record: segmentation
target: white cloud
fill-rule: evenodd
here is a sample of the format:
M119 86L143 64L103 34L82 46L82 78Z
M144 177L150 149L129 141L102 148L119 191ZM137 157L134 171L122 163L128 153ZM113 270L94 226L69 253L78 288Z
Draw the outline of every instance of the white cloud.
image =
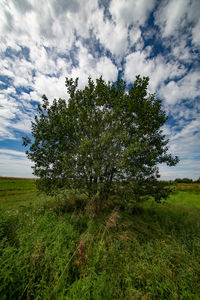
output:
M155 18L155 22L160 28L163 37L168 37L173 36L180 41L182 37L182 35L186 35L188 40L192 37L193 44L199 46L200 39L199 36L199 22L200 0L166 0L161 3L158 10L154 14Z
M24 117L24 113L20 112L18 115L19 120L12 122L10 122L9 127L10 128L14 131L14 130L16 131L17 130L22 132L31 133L31 122L33 119L33 114L25 116Z
M195 146L190 144L196 144L197 149L195 150L198 150L198 146L200 146L200 138L198 141L196 140L199 135L200 137L200 131L199 133L200 125L200 120L198 119L194 119L196 120L193 120L184 126L181 131L177 133L171 138L171 142L173 142L181 139L185 139L190 140L190 142L185 144L185 148L182 144L181 147L181 151L183 151L183 148L189 149L191 150L190 147L194 148L192 147ZM173 147L175 148L179 148L180 147L180 143L175 143ZM187 151L189 152L185 154L187 155L192 152L190 151Z
M176 115L176 124L172 127L169 123L167 127L166 125L165 133L170 140L169 145L169 152L179 157L180 161L177 166L171 168L161 164L160 171L163 179L171 179L187 177L194 179L199 178L200 162L199 158L200 140L200 121L198 117L197 118L198 114L195 110L192 115L190 110L186 107L180 105L176 108L174 108L174 115ZM195 117L192 119L190 118Z
M126 1L128 0L123 1L119 0L112 0L110 4L110 11L112 15L113 19L116 23L123 22L124 25L128 27L129 25L134 24L144 25L144 24L150 13L153 9L155 4L155 0L147 0L149 1L143 0L134 0Z
M79 88L83 88L87 83L89 75L90 76L94 79L99 77L102 75L107 80L114 81L117 79L117 75L118 73L117 68L108 57L101 57L99 60L94 58L88 51L88 49L84 47L83 46L80 42L77 42L76 45L79 49L78 54L78 59L79 63L78 67L73 67L69 77L75 78L78 77L79 79Z
M106 57L102 57L97 63L96 68L98 76L98 77L102 75L103 79L107 81L113 81L113 82L117 80L118 71L116 66L114 65L110 59Z
M130 31L129 29L129 37L130 47L135 46L136 46L136 50L139 50L143 48L144 44L141 34L141 31L139 27L133 27L133 29L132 27Z
M200 168L199 152L200 146L200 136L199 132L200 124L199 120L193 120L183 127L183 129L170 138L170 143L169 152L175 155L179 155L180 161L177 166L171 168L165 165L160 165L160 172L162 176L161 178L166 179L171 179L188 177L189 178L195 179L199 178L200 174L199 172Z
M159 91L159 94L166 99L166 101L170 104L174 104L179 101L185 99L189 99L187 100L191 102L195 97L199 96L199 72L196 71L189 73L183 77L183 78L176 82L172 80L166 85L163 84Z
M105 47L111 51L111 53L115 55L118 62L120 62L123 56L126 54L128 45L128 30L119 23L115 24L107 20L105 24L104 22L97 33L96 31L96 35L100 40L100 41Z
M0 93L0 117L2 118L9 119L7 120L14 118L18 112L18 106L14 99L15 98L10 97L8 98L5 91L5 95L2 93Z
M200 46L200 18L199 20L195 27L194 27L192 31L193 43L198 46Z
M104 19L104 15L102 10L96 10L91 17L89 25L89 28L93 28L92 29L97 39L99 39L100 43L114 55L116 60L120 63L122 57L126 54L128 45L128 29L120 22L116 23L111 20L106 19L105 21Z
M18 156L23 157L27 155L23 152L13 150L7 149L0 149L0 154L12 155L13 156Z
M159 10L156 11L155 16L155 23L159 25L162 31L164 37L172 34L179 29L182 24L180 23L183 23L186 16L185 15L186 12L190 1L188 0L170 0L168 1L163 1L161 5L160 6Z
M6 46L10 46L14 48L18 48L18 44L23 45L30 46L34 40L34 44L39 46L42 45L48 47L55 46L61 51L65 51L66 49L70 49L75 39L74 33L75 25L67 16L67 7L63 6L65 10L62 10L62 14L55 14L53 2L56 1L46 1L48 2L40 1L31 1L29 10L28 8L24 14L25 3L19 7L18 7L12 2L3 1L1 4L1 23L0 34L4 36L7 35L5 40Z
M0 175L3 176L23 177L34 177L32 174L31 165L32 165L30 161L25 157L23 153L17 151L13 151L13 154L11 150L8 150L3 152L1 150L0 155Z
M8 129L6 125L4 122L4 126L0 126L0 141L3 141L5 139L14 140L16 139L15 134L11 132L9 128ZM0 122L5 121L4 119L0 118Z
M191 48L188 46L187 45L186 39L184 39L180 41L176 41L172 46L172 42L171 44L172 48L172 55L178 60L182 61L184 63L191 63L195 58L195 54L193 53L191 53Z
M99 38L102 44L112 52L117 58L117 62L120 63L121 59L128 54L129 47L136 45L136 49L141 49L143 46L143 41L141 36L141 32L139 26L144 25L151 12L155 5L155 1L153 0L146 1L144 0L136 1L138 0L123 1L117 0L113 0L110 4L109 9L112 16L112 20L108 20L104 23L105 22L99 22L98 26L95 27L99 30L95 33ZM133 25L133 28L128 32L129 25ZM129 45L127 44L129 40ZM102 16L100 19L102 20Z
M165 62L164 58L160 56L153 58L148 58L150 54L151 48L147 48L143 51L138 51L134 52L126 57L125 69L124 74L124 78L129 82L133 82L136 75L140 74L142 76L150 76L150 92L156 92L160 85L166 80L172 78L176 78L184 74L186 71L184 66L179 64L176 62Z
M160 173L162 181L163 180L173 180L177 178L190 178L194 180L197 180L199 177L199 173L200 165L199 160L186 160L182 159L177 166L173 167L169 167L165 165L163 165L159 166Z
M38 72L37 72L35 77L33 86L34 92L31 92L30 95L33 100L40 101L43 94L44 94L48 97L50 102L51 102L56 98L67 98L67 91L65 85L65 78L64 76L60 77L55 77L46 76Z
M56 70L56 64L52 57L49 57L46 50L45 50L44 46L39 46L34 44L30 49L30 57L32 64L32 69L34 69L43 74L49 75L50 74L54 74Z
M125 79L126 80L130 83L134 81L136 75L140 74L143 76L148 76L151 74L152 74L154 67L154 61L152 60L147 60L147 56L148 56L145 51L143 52L137 51L132 53L126 57L125 69L124 73Z
M7 88L9 89L3 90L0 94L0 140L9 139L15 139L14 131L19 130L25 132L30 132L31 128L31 120L33 116L33 107L25 100L24 99L23 104L11 95L17 96L15 92L15 89L11 88ZM23 92L23 97L25 97L25 95Z

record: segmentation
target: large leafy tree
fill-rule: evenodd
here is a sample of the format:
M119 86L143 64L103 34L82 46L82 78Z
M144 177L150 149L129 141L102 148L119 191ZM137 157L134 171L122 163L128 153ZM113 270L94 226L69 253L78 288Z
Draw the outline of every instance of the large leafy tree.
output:
M160 100L155 99L155 95L147 92L149 78L137 76L133 86L127 90L125 81L119 80L114 84L106 83L101 77L95 81L88 77L88 85L82 90L78 89L78 79L74 80L66 78L66 85L70 100L59 99L54 101L50 107L47 97L43 96L43 105L38 107L38 113L32 125L32 131L33 141L27 153L29 158L34 162L34 174L40 178L41 187L49 191L58 187L77 188L85 191L90 198L98 194L102 200L107 198L110 194L120 183L121 187L128 186L132 188L133 197L138 199L157 191L157 201L165 194L158 191L157 178L159 177L158 164L163 163L172 166L178 162L178 158L168 154L167 141L161 129L167 118L162 108ZM24 144L31 142L24 138Z

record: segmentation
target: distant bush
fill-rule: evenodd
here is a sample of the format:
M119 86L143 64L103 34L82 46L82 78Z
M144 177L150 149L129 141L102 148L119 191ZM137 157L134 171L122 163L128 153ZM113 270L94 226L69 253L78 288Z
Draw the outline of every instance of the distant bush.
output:
M176 181L174 182L179 183L193 183L193 180L188 178L179 179L181 178L179 178L174 180Z

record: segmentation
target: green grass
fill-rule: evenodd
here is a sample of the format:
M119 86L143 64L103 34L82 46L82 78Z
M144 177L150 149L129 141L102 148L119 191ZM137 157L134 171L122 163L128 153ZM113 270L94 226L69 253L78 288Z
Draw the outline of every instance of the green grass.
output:
M200 209L200 191L199 193L195 192L188 192L177 191L175 194L171 195L167 201L167 203L171 204L172 205L179 206L183 208L183 207L187 209Z
M75 200L72 195L65 195L55 198L38 195L31 184L27 182L27 187L23 200L24 205L16 208L20 202L15 203L13 199L14 194L6 195L7 201L1 196L0 201L4 203L0 215L0 299L103 299L191 299L200 299L200 209L200 192L191 190L183 191L177 190L165 203L157 204L151 201L136 205L131 211L121 210L113 207L95 216L91 216L91 209L72 211L72 206ZM12 185L17 191L18 183Z
M197 183L189 184L178 183L177 185L176 183L176 188L178 191L193 192L200 193L200 184Z
M26 206L33 202L37 199L37 193L36 189L35 180L33 179L25 179L5 178L1 178L0 176L0 209L18 209L21 207Z
M18 193L22 193L27 192L34 191L36 190L35 185L35 180L33 179L24 179L8 178L4 178L0 177L0 196L9 195Z

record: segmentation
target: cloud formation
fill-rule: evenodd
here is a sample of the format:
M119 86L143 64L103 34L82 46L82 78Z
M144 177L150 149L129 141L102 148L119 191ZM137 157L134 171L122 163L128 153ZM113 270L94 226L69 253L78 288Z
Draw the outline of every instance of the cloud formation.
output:
M139 0L112 0L108 1L102 0L51 0L47 1L25 0L2 0L0 4L0 140L2 150L8 149L9 141L16 141L15 152L20 150L21 136L31 132L31 121L35 112L36 105L41 102L41 96L45 93L51 102L55 98L68 98L64 83L66 77L79 77L79 88L85 87L89 75L94 79L102 75L105 80L115 81L119 76L132 85L137 74L150 77L149 91L156 93L157 97L163 99L163 104L169 115L169 119L164 129L171 140L170 146L173 153L180 156L182 162L174 169L160 168L163 178L173 176L184 169L184 175L193 178L198 175L195 167L193 172L190 166L199 166L199 121L200 106L199 83L200 65L199 61L200 47L200 20L199 16L200 6L199 0ZM17 168L17 161L19 157L10 152L0 152L1 158L6 155L7 169L5 164L1 171L2 175L9 173L12 156L15 161L12 165ZM27 168L31 174L30 164Z

